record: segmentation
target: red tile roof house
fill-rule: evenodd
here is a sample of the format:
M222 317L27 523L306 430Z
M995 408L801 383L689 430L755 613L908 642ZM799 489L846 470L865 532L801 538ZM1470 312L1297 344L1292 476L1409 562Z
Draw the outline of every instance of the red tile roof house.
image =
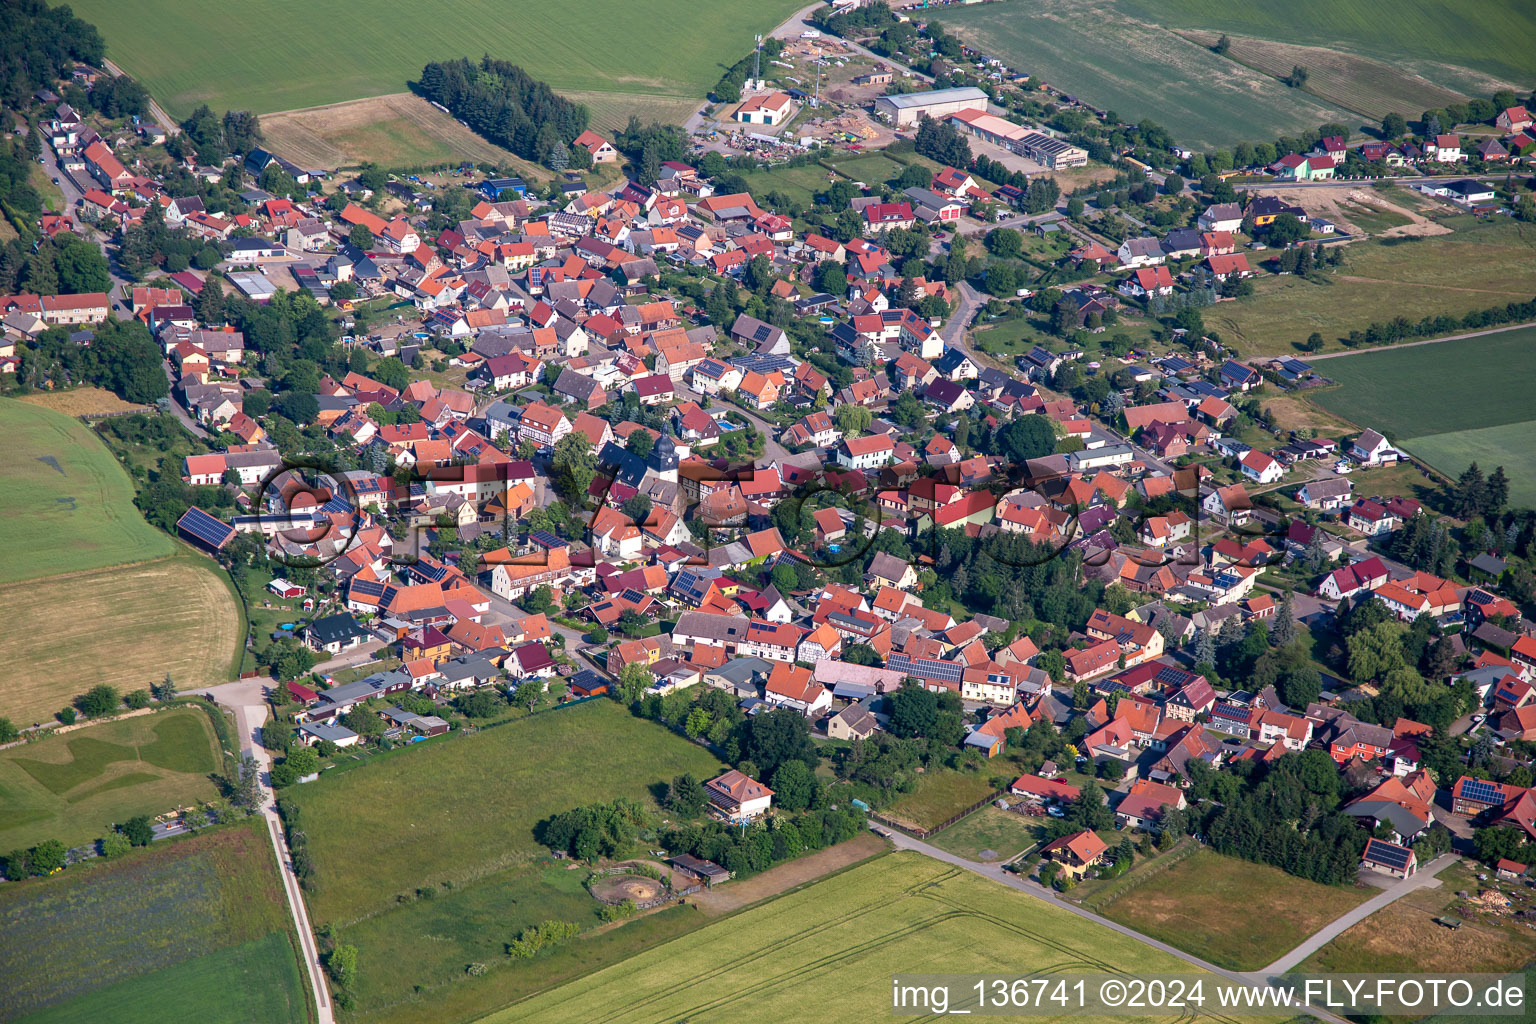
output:
M1041 854L1060 865L1061 873L1079 879L1089 870L1100 862L1108 846L1095 832L1084 830L1055 840L1042 848Z
M594 165L616 162L619 154L615 148L605 139L589 129L584 131L573 141L573 145L582 147L587 150Z
M1059 803L1067 803L1077 800L1081 794L1078 788L1058 780L1048 779L1032 774L1025 774L1016 779L1010 787L1010 794L1034 801L1049 801Z
M1187 806L1183 791L1179 788L1148 780L1139 780L1133 784L1115 811L1117 824L1122 827L1140 828L1146 830L1161 818L1166 806L1181 810Z
M773 790L736 770L731 770L705 783L704 788L710 804L710 811L732 823L749 821L766 813L771 805Z

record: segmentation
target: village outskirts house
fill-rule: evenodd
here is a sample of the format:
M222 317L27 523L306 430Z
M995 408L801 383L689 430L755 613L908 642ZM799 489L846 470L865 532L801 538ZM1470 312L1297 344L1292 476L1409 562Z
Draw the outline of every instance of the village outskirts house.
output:
M734 769L704 783L704 788L711 813L733 824L751 821L767 813L771 806L773 791L761 783Z

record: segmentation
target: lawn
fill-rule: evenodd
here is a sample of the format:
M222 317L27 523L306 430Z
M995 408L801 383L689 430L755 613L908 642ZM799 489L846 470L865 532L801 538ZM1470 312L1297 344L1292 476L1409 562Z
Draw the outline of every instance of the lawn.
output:
M1203 850L1152 876L1142 884L1125 888L1120 896L1100 909L1105 916L1223 967L1238 970L1258 970L1300 944L1308 936L1374 893L1364 887L1344 888L1324 886L1286 874L1279 869Z
M1223 304L1205 314L1207 325L1219 331L1224 341L1245 356L1269 354L1298 355L1296 347L1315 331L1323 335L1327 351L1342 350L1342 338L1375 322L1386 323L1399 316L1416 322L1426 316L1463 314L1509 303L1529 301L1536 292L1536 228L1498 218L1490 222L1456 222L1457 229L1446 234L1367 241L1346 246L1344 264L1319 283L1296 277L1260 276L1253 297Z
M260 819L137 850L116 861L71 868L53 877L0 886L0 975L8 980L0 990L0 1017L11 1020L42 1011L36 1019L52 1022L98 1020L130 1021L175 1020L302 1022L310 1018L283 893L264 821Z
M769 31L800 6L797 0L774 0L748 9L665 0L644 4L597 0L580 8L584 31L533 0L450 0L428 5L392 0L370 6L365 17L342 5L318 8L305 0L257 0L242 7L239 26L230 24L225 7L174 0L146 0L126 5L115 0L80 0L73 10L100 29L114 62L143 82L174 117L185 117L199 104L269 113L402 92L428 61L490 55L517 63L558 90L604 91L702 99L727 67L751 51L754 33ZM616 45L593 45L597 37L623 42ZM260 26L255 43L248 28Z
M327 772L320 781L290 790L290 798L300 809L319 883L310 898L316 921L348 924L397 904L397 896L448 882L459 885L536 860L543 851L532 834L536 824L550 815L579 805L622 797L650 802L653 786L686 771L707 779L720 767L711 754L656 724L637 719L613 702L599 701L542 713L495 728L375 759L362 768Z
M1358 122L1359 117L1307 93L1291 89L1269 76L1232 62L1162 27L1157 12L1146 13L1125 0L1067 0L1049 5L1033 0L1010 0L1004 3L944 8L929 12L965 41L1027 73L1133 122L1149 117L1169 129L1181 143L1198 148L1229 146L1243 139L1258 141L1328 121Z
M1181 961L992 881L911 853L893 853L710 925L569 984L514 1005L485 1019L487 1024L537 1021L541 1024L629 1024L686 1020L693 1024L751 1024L813 1019L824 1024L850 1024L878 1019L929 1020L931 1016L890 1017L892 975L902 972L1128 971L1137 972L1189 970Z
M1304 973L1426 973L1438 971L1504 972L1518 970L1536 958L1536 932L1506 915L1474 913L1456 931L1433 923L1441 914L1461 919L1453 910L1468 903L1453 894L1457 891L1477 892L1489 886L1479 882L1460 862L1440 873L1441 888L1419 889L1375 913L1338 936L1295 969ZM1529 890L1500 885L1524 896Z
M176 808L215 798L219 794L208 776L222 767L222 753L205 710L180 706L154 714L105 723L0 752L0 849L26 848L53 837L75 847L100 837L113 825L139 814L156 815Z
M968 859L987 862L1008 860L1037 843L1040 837L1042 819L1002 810L990 805L982 808L934 836L930 840L940 848ZM993 856L983 857L984 851L991 851Z
M985 798L994 791L987 773L946 769L932 769L920 775L914 791L901 797L887 812L891 817L907 821L921 828L931 828Z
M0 682L0 715L9 716L19 726L45 721L73 698L99 683L110 683L125 692L161 682L167 674L184 690L228 681L240 643L241 615L230 584L209 560L177 544L179 553L171 558L0 587L0 605L6 608L6 628L0 631L0 663L8 668Z
M129 477L104 444L76 419L36 404L0 398L0 435L7 442L0 450L0 522L6 522L7 557L0 561L0 585L55 575L149 560L172 553L172 539L149 525L133 504L134 490Z

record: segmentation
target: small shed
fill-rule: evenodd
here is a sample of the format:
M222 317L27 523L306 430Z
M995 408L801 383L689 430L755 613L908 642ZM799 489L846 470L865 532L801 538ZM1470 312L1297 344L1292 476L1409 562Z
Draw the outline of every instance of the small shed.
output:
M683 854L670 859L669 863L677 869L698 879L707 887L729 880L731 876L730 872L714 862L695 857L691 855Z
M1499 879L1509 881L1514 881L1524 877L1528 870L1528 866L1505 858L1500 858L1496 863L1496 874Z

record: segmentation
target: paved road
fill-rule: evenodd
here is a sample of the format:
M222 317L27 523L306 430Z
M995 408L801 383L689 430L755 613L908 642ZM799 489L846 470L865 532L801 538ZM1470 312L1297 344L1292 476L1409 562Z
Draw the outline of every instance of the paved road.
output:
M1377 911L1421 888L1438 888L1442 882L1434 876L1460 859L1458 854L1447 853L1421 868L1415 875L1392 884L1379 894L1323 927L1300 945L1266 967L1263 973L1276 974L1290 971L1331 940Z
M271 756L258 742L259 731L268 715L263 692L267 680L258 678L230 683L197 691L208 693L219 703L231 709L235 716L242 753L251 753L259 765L261 785L261 810L280 866L291 914L301 941L306 967L318 1010L318 1024L334 1024L334 1017L314 936L276 808L275 797L270 784Z
M166 131L168 136L178 134L180 130L176 121L151 97L149 101L149 110L159 126ZM107 71L117 78L123 76L124 72L110 60L104 60L103 63Z
M75 214L78 202L86 190L95 184L87 181L84 186L59 166L51 147L44 145L40 155L46 174L57 179L65 202L64 213ZM108 250L104 237L99 237L97 243L108 262L112 285L109 295L113 305L125 319L130 315L132 281L123 274ZM99 234L87 225L81 227L93 235Z
M967 282L961 281L957 287L960 294L960 301L955 311L939 332L946 345L963 351L969 356L971 351L962 343L966 332L979 309L987 303L989 297L980 293Z
M1101 926L1109 929L1206 971L1242 985L1254 985L1259 983L1256 975L1229 971L1072 903L1063 900L1050 890L1020 875L1005 871L1000 864L984 864L967 860L894 830L890 830L890 839L897 848L915 851L944 862L984 876ZM1336 1024L1346 1024L1339 1018L1315 1008L1308 1008L1313 1015Z

